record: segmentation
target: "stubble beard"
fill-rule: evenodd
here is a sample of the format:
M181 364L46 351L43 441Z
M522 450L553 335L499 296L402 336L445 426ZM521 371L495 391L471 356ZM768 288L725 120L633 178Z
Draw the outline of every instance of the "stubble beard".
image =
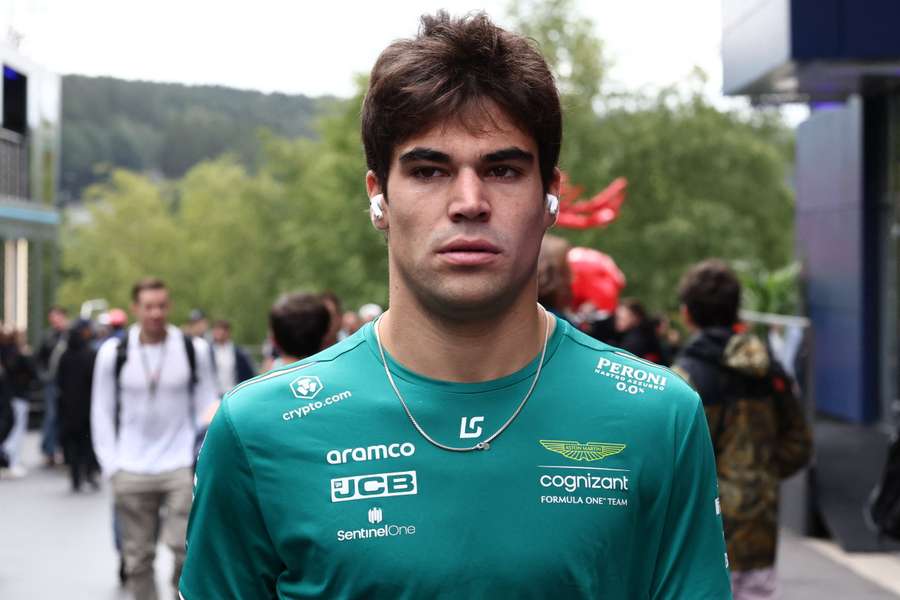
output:
M399 279L399 285L406 289L406 294L420 306L424 312L441 320L450 322L471 321L490 321L504 314L514 305L533 278L526 272L517 277L504 273L499 276L451 273L446 275L425 270L407 269L404 265L393 263L391 267L392 288L394 287L393 278ZM471 286L479 288L476 294L467 289L466 277L471 279Z

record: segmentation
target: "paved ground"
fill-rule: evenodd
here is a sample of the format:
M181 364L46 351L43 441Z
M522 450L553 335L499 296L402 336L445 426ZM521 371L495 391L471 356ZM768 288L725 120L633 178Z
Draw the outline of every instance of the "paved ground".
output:
M70 493L66 473L60 469L48 470L33 466L39 462L37 437L32 433L27 440L26 464L33 467L24 479L0 481L0 597L4 600L39 600L64 598L68 600L122 600L127 597L117 586L117 557L111 541L110 508L111 500L107 491L77 494ZM900 598L900 556L888 554L847 555L828 542L804 539L786 533L782 536L780 552L780 575L784 600L805 600L811 598L835 598L859 600L891 600ZM160 590L168 590L166 583L171 572L171 556L162 548L156 564Z

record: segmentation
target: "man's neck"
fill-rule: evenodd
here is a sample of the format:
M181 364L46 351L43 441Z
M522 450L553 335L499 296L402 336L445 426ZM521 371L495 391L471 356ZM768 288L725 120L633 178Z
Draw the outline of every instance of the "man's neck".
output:
M147 331L141 328L139 336L139 341L143 344L157 344L162 342L165 340L167 333L167 328L163 327L161 331L155 332Z
M392 298L391 307L376 324L381 341L386 351L397 361L413 371L434 379L457 382L475 382L492 380L511 374L526 366L541 350L545 337L546 325L544 314L533 298L522 298L501 315L469 320L451 320L431 314L415 302L397 302ZM556 324L554 318L548 314L551 333Z

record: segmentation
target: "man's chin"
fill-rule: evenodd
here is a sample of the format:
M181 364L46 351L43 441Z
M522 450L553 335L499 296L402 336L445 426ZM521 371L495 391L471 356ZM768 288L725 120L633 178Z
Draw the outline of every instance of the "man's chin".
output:
M506 311L513 302L515 294L496 286L470 286L453 286L444 288L427 290L428 299L424 299L423 304L431 310L445 318L463 320L471 320L490 319Z

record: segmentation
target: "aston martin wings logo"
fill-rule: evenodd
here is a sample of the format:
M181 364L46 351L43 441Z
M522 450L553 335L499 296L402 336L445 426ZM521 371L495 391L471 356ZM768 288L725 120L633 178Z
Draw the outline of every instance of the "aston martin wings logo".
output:
M578 461L596 461L621 452L626 448L626 444L593 442L583 443L572 441L550 440L540 440L540 444L546 449L560 454L570 459Z

